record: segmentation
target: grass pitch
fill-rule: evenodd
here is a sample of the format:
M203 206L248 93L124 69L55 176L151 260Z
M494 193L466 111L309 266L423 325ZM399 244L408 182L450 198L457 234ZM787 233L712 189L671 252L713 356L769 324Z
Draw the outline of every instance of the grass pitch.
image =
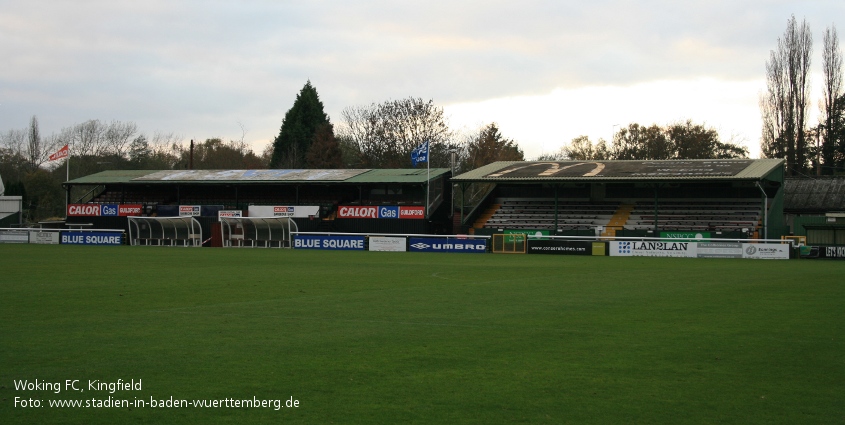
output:
M266 250L0 245L0 423L433 423L729 423L845 423L845 295L844 262L800 260L777 261L501 255L385 253ZM151 407L151 401L172 400L280 400L282 407ZM49 407L50 400L106 400L133 402L131 407ZM142 390L89 390L88 382L111 383L141 379ZM61 390L15 388L22 380L60 384ZM16 401L40 400L42 407L15 407ZM65 388L66 381L75 380L84 392ZM284 407L294 399L300 407Z

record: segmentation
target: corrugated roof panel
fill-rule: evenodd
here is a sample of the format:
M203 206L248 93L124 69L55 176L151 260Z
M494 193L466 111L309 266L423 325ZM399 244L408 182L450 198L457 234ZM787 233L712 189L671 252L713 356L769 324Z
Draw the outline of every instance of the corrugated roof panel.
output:
M742 159L738 160L674 160L652 161L522 161L496 162L457 176L452 180L459 181L508 182L581 181L679 180L728 180L761 179L783 164L782 160L761 160Z

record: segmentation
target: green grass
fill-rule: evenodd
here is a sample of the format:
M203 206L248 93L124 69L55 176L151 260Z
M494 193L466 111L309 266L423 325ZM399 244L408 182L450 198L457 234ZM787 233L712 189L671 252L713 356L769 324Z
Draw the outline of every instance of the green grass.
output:
M845 262L801 260L785 261L399 253L0 245L0 423L535 423L788 424L845 423ZM44 400L106 398L123 399L263 399L300 400L297 409L247 408L14 408L14 397ZM143 379L140 392L15 391L13 380L53 381Z

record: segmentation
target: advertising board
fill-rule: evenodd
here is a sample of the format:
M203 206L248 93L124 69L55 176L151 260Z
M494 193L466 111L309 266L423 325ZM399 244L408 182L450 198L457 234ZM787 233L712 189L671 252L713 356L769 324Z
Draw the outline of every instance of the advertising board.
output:
M141 216L143 212L143 205L139 204L119 204L118 207L118 216Z
M373 219L378 218L378 206L340 206L338 209L338 213L337 217L345 219L347 218L360 219L369 218Z
M319 216L320 206L248 206L248 213L250 217L282 217L305 218Z
M197 216L195 217L201 216L201 206L195 205L179 205L179 217L192 217Z
M339 206L337 218L348 219L425 219L425 207L417 206Z
M538 240L528 239L527 253L532 254L546 254L569 255L604 255L604 249L600 250L601 254L595 254L593 245L597 242L585 241L573 241L551 240ZM601 241L597 243L603 244Z
M409 251L414 252L437 252L460 253L484 253L488 250L486 240L480 239L433 238L426 238L412 237L409 241Z
M845 247L841 246L827 246L825 247L819 247L819 252L821 257L828 258L832 258L845 259Z
M610 256L637 256L660 257L696 257L697 251L697 244L690 242L661 242L649 241L645 242L641 241L610 241Z
M140 204L69 204L67 207L67 216L80 217L103 216L109 216L113 217L120 216L138 216L142 214L143 206Z
M11 230L4 230L0 232L0 243L29 243L29 235L27 231Z
M757 259L789 259L790 244L758 244L742 243L742 258Z
M670 241L677 240L695 242L699 242L705 240L709 240L711 237L711 232L698 232L668 231L660 232L660 237Z
M406 239L403 237L369 237L369 251L403 252L407 251L406 246Z
M334 250L364 250L364 236L323 236L301 235L297 235L294 240L294 249L311 249Z
M419 206L399 206L399 219L425 219L425 207Z
M241 210L221 210L219 211L218 212L218 219L223 218L239 218L243 216Z
M85 245L122 245L123 234L116 232L98 232L62 231L60 242L62 244Z
M40 244L59 244L60 235L59 232L46 232L30 231L29 234L29 243Z
M822 258L841 259L845 259L845 246L801 246L800 251L801 258Z
M737 242L704 242L698 243L697 254L697 258L743 258L743 251L742 244Z
M633 256L666 257L715 258L779 259L789 259L789 244L759 244L720 242L677 242L613 241L609 243L611 256Z

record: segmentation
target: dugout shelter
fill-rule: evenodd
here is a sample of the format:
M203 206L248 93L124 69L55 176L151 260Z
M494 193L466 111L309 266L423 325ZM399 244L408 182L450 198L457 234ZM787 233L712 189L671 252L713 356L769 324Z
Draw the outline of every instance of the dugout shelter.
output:
M789 232L784 223L783 209L784 161L776 159L727 159L721 160L602 161L514 161L495 162L452 178L460 189L456 194L460 208L462 231L478 234L517 233L577 236L634 236L706 238L777 238ZM474 206L466 207L466 194L485 187L480 201Z

